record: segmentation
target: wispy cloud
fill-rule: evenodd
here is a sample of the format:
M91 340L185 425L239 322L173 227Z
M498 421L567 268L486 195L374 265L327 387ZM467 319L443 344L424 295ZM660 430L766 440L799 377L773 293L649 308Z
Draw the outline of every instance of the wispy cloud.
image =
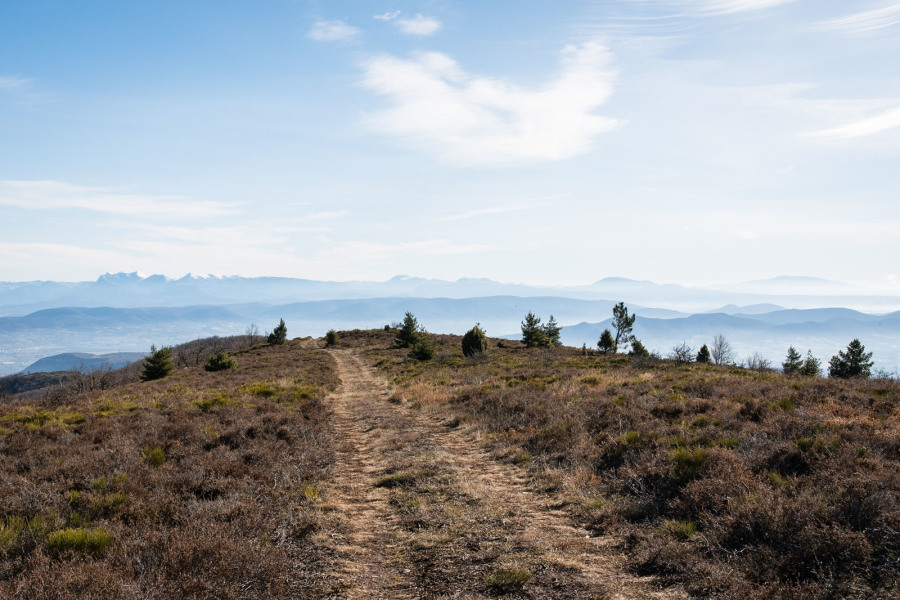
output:
M396 11L392 11L374 15L374 19L379 20L386 21L390 21L397 18L401 13L401 11L397 10Z
M308 38L318 41L349 41L355 39L361 32L361 30L342 21L332 21L318 20L313 25L308 34Z
M798 0L686 0L686 4L706 13L717 14L725 14L752 11L766 9L785 4L797 1Z
M825 21L819 23L816 29L827 31L838 31L844 33L856 35L872 35L879 34L884 30L900 24L900 2L895 1L878 8L855 13L842 17Z
M406 19L397 19L395 22L396 26L404 33L417 36L424 37L432 35L438 31L442 25L440 21L431 17L427 17L418 12L414 17Z
M631 0L636 3L655 5L668 6L678 9L711 15L720 15L756 11L767 9L797 1L799 0Z
M441 218L440 221L447 222L468 219L483 216L501 214L518 211L528 210L536 207L533 203L526 205L515 205L491 207L473 210Z
M25 78L18 76L0 76L0 91L9 90L16 90L26 88L31 85L31 79Z
M176 196L161 196L130 194L122 194L106 188L79 186L63 182L44 180L0 180L0 205L36 210L77 209L117 215L166 218L197 218L236 213L235 207L224 203L194 200Z
M900 107L898 107L873 117L849 123L835 128L814 132L807 134L808 137L812 137L834 139L846 139L863 137L877 134L900 127Z
M375 20L391 21L400 31L406 34L422 37L426 37L434 34L442 27L442 23L438 19L426 16L421 13L417 13L414 17L408 18L400 18L401 10L374 15Z
M617 121L593 113L611 95L615 76L609 52L597 41L577 46L567 46L562 52L561 73L539 89L529 90L509 81L468 73L451 57L437 52L421 53L409 59L387 56L376 57L365 64L364 85L375 93L388 97L394 106L368 116L367 123L372 129L397 136L456 165L498 166L533 161L566 159L590 151L597 135L615 128Z

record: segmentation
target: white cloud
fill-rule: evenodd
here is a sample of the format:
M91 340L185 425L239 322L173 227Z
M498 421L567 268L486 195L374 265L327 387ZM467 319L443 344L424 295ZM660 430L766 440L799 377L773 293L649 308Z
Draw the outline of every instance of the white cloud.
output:
M688 4L704 12L715 14L723 14L734 13L765 9L793 2L798 0L688 0Z
M593 42L577 46L567 46L562 52L562 68L558 77L536 90L525 89L513 82L467 73L450 57L438 52L422 53L409 60L386 55L374 58L365 65L364 86L390 99L394 106L367 116L367 123L372 129L394 135L449 162L460 165L496 166L542 160L562 160L590 151L596 135L615 128L617 121L593 113L612 93L615 72L610 66L610 54L602 44Z
M419 12L416 16L408 19L397 19L395 22L396 26L404 33L417 36L424 37L432 35L438 31L442 25L440 21L431 17L427 17Z
M386 12L378 15L374 15L374 19L379 20L386 21L390 21L397 18L401 13L401 11L397 10L398 11Z
M213 215L230 214L236 212L233 206L209 201L198 201L176 196L158 196L117 193L107 188L78 186L63 182L44 180L0 180L0 205L4 205L36 210L78 209L118 215L166 218L204 218Z
M869 136L900 127L900 107L898 107L873 117L849 123L835 128L814 132L807 134L808 137L813 137L833 139L848 139Z
M843 33L859 35L870 35L877 34L900 23L900 2L893 2L880 8L859 12L843 17L829 20L819 23L817 29L827 31L838 31Z
M671 6L690 11L713 15L721 15L762 10L797 1L798 0L632 0L633 2L645 4L653 4L665 6Z
M308 34L308 38L318 41L348 41L353 39L358 36L361 32L358 28L352 26L342 21L328 21L320 20L315 22Z

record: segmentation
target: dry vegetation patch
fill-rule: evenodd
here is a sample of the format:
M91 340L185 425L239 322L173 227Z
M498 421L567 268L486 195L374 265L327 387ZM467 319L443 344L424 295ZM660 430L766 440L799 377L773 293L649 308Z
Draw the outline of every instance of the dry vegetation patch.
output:
M892 598L900 591L900 385L891 381L846 381L815 378L793 378L774 373L705 365L676 365L665 360L634 364L624 356L582 356L576 349L524 349L514 342L492 343L488 355L472 361L462 356L459 336L437 336L437 358L432 361L409 360L403 351L390 350L389 332L341 332L342 343L366 347L365 356L393 381L395 401L412 403L475 429L497 458L527 465L536 487L555 493L580 522L621 539L634 571L683 588L697 597L793 598Z
M237 368L210 373L195 365L159 381L131 384L76 396L0 406L0 598L237 598L324 597L334 588L332 554L318 533L324 522L318 490L333 459L330 417L323 400L339 383L329 354L291 342L283 346L258 348L236 354ZM273 394L257 393L264 383Z

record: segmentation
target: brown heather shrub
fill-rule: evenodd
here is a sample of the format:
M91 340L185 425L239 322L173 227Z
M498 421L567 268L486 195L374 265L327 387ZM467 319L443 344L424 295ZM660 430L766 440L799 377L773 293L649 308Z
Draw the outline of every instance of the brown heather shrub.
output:
M200 365L180 370L164 380L126 385L49 400L37 400L0 407L0 598L225 598L323 598L336 584L332 557L309 534L326 526L308 490L326 478L333 451L328 412L323 404L324 395L339 384L329 354L290 342L280 346L258 348L239 354L240 369L207 373ZM256 381L272 382L278 397L265 398L243 390ZM41 419L19 417L44 413Z
M560 492L583 524L624 538L633 570L682 587L696 597L765 599L896 598L900 571L900 384L890 381L847 382L817 378L789 378L777 373L703 364L676 365L664 360L633 363L622 357L582 355L578 348L532 349L505 343L480 362L462 360L459 337L443 336L437 350L448 355L442 364L407 362L402 351L390 350L390 332L348 332L341 337L350 346L365 347L369 360L393 380L397 399L430 399L430 410L449 412L452 420L478 427L497 457L527 465L537 481L568 482Z

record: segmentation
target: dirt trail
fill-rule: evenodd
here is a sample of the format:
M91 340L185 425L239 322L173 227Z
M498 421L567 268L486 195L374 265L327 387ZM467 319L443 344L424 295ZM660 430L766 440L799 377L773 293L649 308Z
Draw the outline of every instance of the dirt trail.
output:
M524 567L531 577L525 585L502 588L513 597L542 598L675 598L675 593L655 590L651 582L626 575L622 558L604 538L593 537L584 529L574 526L566 513L548 505L550 498L528 489L525 471L493 460L466 433L429 418L414 409L391 402L387 383L350 350L332 350L343 385L331 399L339 445L329 498L345 517L344 533L336 537L337 549L344 562L342 577L345 585L340 598L494 598L499 590L485 583L498 566ZM375 484L404 464L421 466L420 471L434 477L416 489L399 492Z

